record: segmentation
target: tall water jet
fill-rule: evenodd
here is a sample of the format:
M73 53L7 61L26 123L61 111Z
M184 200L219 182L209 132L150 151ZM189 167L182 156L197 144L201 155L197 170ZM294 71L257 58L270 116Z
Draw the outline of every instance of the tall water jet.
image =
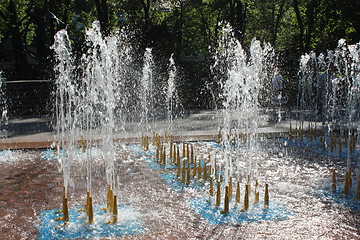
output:
M169 60L169 74L167 82L166 95L167 116L168 126L168 131L171 135L173 131L173 118L174 113L173 111L178 108L179 101L176 89L176 77L177 71L174 59L173 58L173 54L172 54Z
M101 35L99 22L94 22L93 27L87 30L86 35L87 44L89 48L87 53L83 57L83 61L85 68L83 80L86 90L83 94L84 104L83 103L85 123L87 124L82 128L89 133L90 137L88 140L91 146L92 137L94 127L99 123L100 131L99 135L102 141L103 160L106 166L106 173L107 183L113 185L114 181L114 172L115 152L113 140L113 136L115 128L115 121L116 93L118 76L117 75L119 57L117 53L117 42L116 37L109 37L105 39ZM88 179L91 179L91 156L88 157ZM88 180L88 188L90 188L91 180ZM91 155L91 148L88 153Z
M91 191L93 149L94 141L99 142L102 153L102 160L105 165L107 183L115 188L117 181L115 181L114 164L116 157L113 139L117 129L124 129L127 110L130 94L127 89L127 80L131 78L129 72L129 47L126 43L126 35L120 32L114 35L105 38L101 35L99 22L95 21L90 29L86 31L85 43L87 51L79 59L72 55L70 43L65 29L56 34L53 48L56 53L57 64L56 69L57 74L56 83L56 97L57 133L63 152L62 158L75 159L75 149L79 144L80 139L87 156L86 160L87 168L87 189ZM63 172L69 175L69 166ZM77 64L73 64L76 60Z
M347 167L351 168L351 153L356 145L359 137L360 101L360 78L359 74L360 64L360 43L352 45L348 45L344 39L340 39L336 50L329 50L324 54L316 55L313 51L309 54L305 54L301 57L299 75L300 75L298 104L300 115L300 126L302 130L304 119L314 121L314 125L319 124L323 132L323 140L324 150L330 145L330 151L334 151L337 145L339 146L338 151L343 152L342 146L344 145L347 150Z
M342 73L339 80L340 84L345 82L345 88L343 89L346 95L346 99L343 99L346 114L342 126L344 126L344 131L347 131L347 137L348 149L350 150L352 131L359 139L360 117L360 42L354 45L347 45L345 39L339 39L337 50L335 50L334 59L334 65L338 70L339 74ZM348 154L347 159L347 168L350 169L351 167L351 163L350 154ZM360 163L358 159L358 161L358 166ZM359 174L360 172L360 165L359 168Z
M154 110L153 102L154 96L153 70L154 64L152 54L152 49L147 47L144 54L143 63L142 76L140 82L140 100L141 104L140 123L143 127L143 132L148 132L150 129L149 122L151 119L151 114L154 114L153 110Z
M0 115L1 113L0 120L0 130L2 130L4 126L8 123L7 106L7 101L5 93L5 87L4 80L2 76L2 72L0 70Z
M302 55L300 62L301 67L299 72L300 76L298 87L299 89L304 89L305 91L298 91L298 112L299 124L300 124L299 128L302 129L304 128L304 120L305 114L308 110L317 111L316 108L318 99L314 91L316 82L313 81L314 77L313 74L308 74L312 68L316 68L316 58L315 53L311 52L313 53Z
M68 189L70 177L70 164L69 159L66 155L70 157L73 151L74 141L76 134L76 122L75 122L77 111L74 111L77 105L76 90L76 84L74 78L73 72L74 67L72 59L71 48L71 44L66 30L60 30L54 37L54 43L52 47L55 53L55 57L57 61L54 69L57 76L55 83L56 85L56 96L55 100L56 110L56 125L55 129L57 134L56 139L56 146L58 154L58 159L61 165L63 176L65 191ZM63 150L61 155L59 147L60 145Z
M266 58L273 55L271 46L267 45L261 47L260 42L255 39L252 40L250 48L250 55L247 56L239 41L233 37L231 29L227 27L224 31L223 39L219 46L218 59L222 59L226 64L226 79L223 83L222 87L223 93L223 119L224 119L222 132L225 158L225 182L227 182L229 177L233 175L233 163L236 164L237 175L240 171L239 159L240 153L240 145L237 144L235 158L232 153L233 151L232 145L240 135L246 135L246 151L247 157L245 175L251 175L255 167L254 160L254 154L256 147L257 131L259 123L259 117L260 105L259 100L261 91L266 81L269 80L269 70L265 68L264 62L266 62Z

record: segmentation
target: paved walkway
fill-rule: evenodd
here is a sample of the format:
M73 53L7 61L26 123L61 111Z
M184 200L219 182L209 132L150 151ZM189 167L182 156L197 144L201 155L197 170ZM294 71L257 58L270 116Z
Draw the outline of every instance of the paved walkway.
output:
M0 133L0 149L50 148L56 138L56 133L53 129L52 125L51 118L47 117L30 117L28 118L18 118L9 120L9 122ZM150 123L148 128L153 132L157 132L162 133L171 131L173 136L177 136L188 141L205 140L211 140L216 138L219 128L223 126L223 119L220 111L210 110L203 110L201 111L190 111L184 118L174 119L171 130L167 121L158 121ZM284 120L280 122L273 121L274 117L271 113L262 113L260 117L258 129L258 133L283 133L289 131L290 124L295 125L294 120ZM127 123L124 127L125 131L117 131L114 135L115 140L123 142L130 142L139 141L142 130L138 123ZM86 132L83 136L87 137Z

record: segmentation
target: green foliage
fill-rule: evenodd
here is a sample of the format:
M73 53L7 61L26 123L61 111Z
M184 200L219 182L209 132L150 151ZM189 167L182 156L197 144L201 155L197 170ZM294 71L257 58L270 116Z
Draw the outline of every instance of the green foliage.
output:
M144 0L107 0L108 10L108 17L110 28L117 28L126 25L132 28L142 29L146 25L149 31L160 26L167 29L167 33L174 33L178 39L172 40L167 44L180 47L180 51L187 55L206 54L208 46L213 44L217 37L217 26L220 21L233 21L235 29L239 24L244 24L244 28L239 28L242 32L242 40L247 44L255 37L262 41L269 42L280 51L292 50L299 50L302 43L307 50L318 48L322 50L335 44L339 38L345 38L355 42L359 40L359 11L359 1L347 0L343 1L325 0L297 0L303 27L304 36L300 36L301 32L300 26L294 10L295 1L283 0L265 0L261 1L249 0ZM66 25L73 41L82 41L84 30L91 25L92 21L98 18L95 0L1 0L0 9L0 41L4 41L6 37L10 35L10 29L13 25L10 20L11 14L9 7L11 1L15 3L19 31L24 45L31 45L37 38L39 23L34 20L33 14L37 14L36 10L41 9L45 15L45 28L50 35ZM54 15L59 19L58 23L54 18L48 17ZM52 35L46 38L51 39Z
M143 56L141 51L148 47L152 47L156 59L166 64L171 53L189 74L186 84L193 84L195 88L202 85L204 81L212 82L211 78L206 80L209 75L210 56L209 47L215 47L220 34L220 23L228 22L234 29L236 37L241 41L246 49L254 37L264 42L269 42L283 57L283 68L291 90L288 95L294 94L296 87L296 77L297 59L302 52L313 50L322 51L335 48L340 38L346 38L349 43L359 42L360 38L360 5L359 1L349 0L232 0L100 0L108 6L102 17L95 0L0 0L0 46L11 39L17 39L19 44L15 48L18 52L11 60L19 62L25 56L21 50L27 46L33 46L38 50L38 60L49 63L51 52L49 48L52 44L54 33L63 28L67 28L74 50L79 52L83 51L84 34L86 29L90 27L93 21L101 18L108 22L107 30L111 32L119 28L124 28L135 33L134 40L139 49L138 56ZM15 5L15 9L11 8L11 4ZM5 54L0 53L0 59Z

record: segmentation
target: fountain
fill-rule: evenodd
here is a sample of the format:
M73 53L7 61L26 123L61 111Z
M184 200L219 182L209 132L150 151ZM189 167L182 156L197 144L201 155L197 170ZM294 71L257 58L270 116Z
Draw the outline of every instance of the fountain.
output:
M174 59L173 58L173 54L172 54L169 60L169 75L167 83L166 95L167 115L168 127L168 131L170 135L173 134L173 126L174 110L178 108L179 108L179 100L176 89L176 77L177 71Z
M86 190L87 194L85 207L82 211L86 213L89 223L96 226L103 234L110 231L106 223L118 224L118 201L117 194L119 190L120 178L116 175L115 166L117 155L116 147L114 143L116 123L122 130L124 115L127 110L127 94L124 90L127 70L128 49L120 50L126 46L126 37L121 34L103 39L101 35L99 22L96 21L86 33L87 52L81 57L79 65L75 66L75 56L72 56L70 43L65 29L56 34L53 48L56 54L57 62L56 70L58 74L56 85L57 140L56 147L56 157L61 164L64 177L64 192L62 210L63 216L56 219L63 222L63 226L70 224L77 224L76 220L71 220L69 215L68 196L70 184L73 180L70 174L72 172L71 167L76 166L75 162L85 158L86 172ZM107 190L106 205L104 209L109 215L110 221L101 220L104 214L99 207L93 205L92 195L93 185L98 173L94 172L94 161L100 161L104 164ZM83 230L80 228L71 232L70 236L80 237ZM43 238L54 236L54 232L48 231L46 226ZM52 214L46 213L45 218L52 218ZM147 112L145 111L144 119L147 124ZM121 230L132 232L132 230L127 228ZM92 230L88 233L97 236ZM112 232L118 232L110 226ZM145 106L143 101L141 106Z
M56 134L51 148L44 152L34 151L24 152L23 159L15 160L17 153L11 151L0 164L3 174L4 190L1 199L5 199L4 217L0 219L6 237L51 239L70 238L184 238L197 237L219 239L247 238L254 239L271 237L283 239L320 237L329 238L358 238L359 188L359 152L359 74L359 45L349 46L342 40L335 51L329 51L327 56L311 54L304 55L301 61L298 109L275 124L270 121L266 111L271 101L270 86L276 70L270 63L275 61L273 48L254 39L247 51L233 36L230 28L225 26L212 69L221 68L220 86L221 96L214 96L223 105L213 116L221 116L220 125L213 129L206 128L213 119L206 122L200 114L192 114L188 117L179 117L176 113L181 104L177 95L177 71L173 57L169 58L168 76L162 83L156 78L151 48L144 49L142 64L134 64L133 50L126 34L122 32L103 38L97 21L93 25L86 33L86 52L81 57L73 53L66 29L56 33L53 49L56 55ZM320 96L318 75L324 71L329 77L332 70L336 80L325 77L326 91ZM190 135L186 132L192 128L205 128L201 135ZM341 155L329 155L331 144L333 152L343 150ZM340 119L338 113L347 117ZM32 225L35 219L37 229ZM317 147L321 151L311 151Z
M225 29L224 32L226 37L225 46L219 46L219 49L227 49L220 54L226 55L219 58L225 59L227 70L227 78L223 84L223 88L224 108L223 113L224 119L223 128L221 133L223 144L225 148L224 155L225 167L224 171L225 177L225 182L228 182L229 176L233 176L233 162L240 162L236 160L233 161L230 153L232 150L231 143L237 140L238 136L245 136L248 150L248 161L243 176L247 176L252 174L253 166L253 157L256 146L256 142L259 120L260 102L259 104L260 95L269 74L265 68L266 57L269 57L272 50L270 46L261 47L260 42L255 39L252 41L250 49L250 56L246 56L244 50L239 42L233 37L228 37L231 33L231 29ZM236 171L239 175L241 171L241 166L235 166ZM236 158L239 159L239 152L236 152Z
M152 71L154 63L152 57L152 49L150 48L146 48L144 55L144 63L142 71L142 75L140 83L141 84L140 88L141 110L140 123L139 121L140 126L144 127L143 133L144 131L145 133L150 131L149 122L151 118L150 114L153 114L154 110L153 102L154 96L154 89L153 75Z
M353 168L351 160L357 156L354 152L359 136L359 121L360 117L359 112L360 91L359 80L359 52L360 44L351 45L347 45L345 39L340 39L337 48L333 51L328 51L326 55L320 54L318 56L313 52L302 56L300 64L299 101L299 120L296 124L301 132L305 130L305 121L308 125L307 134L313 145L320 145L323 151L338 157L346 158L347 166L348 169ZM354 164L359 168L359 162Z
M232 215L226 221L238 221L240 222L253 217L249 212L245 215L238 212L247 212L250 206L249 202L251 197L254 206L258 206L260 189L259 180L259 173L257 170L258 163L256 162L258 153L258 130L260 123L260 108L266 105L266 101L260 103L259 99L266 99L262 96L267 82L273 71L266 63L270 62L274 54L271 46L266 45L262 48L260 42L255 39L251 42L249 57L247 56L240 43L233 37L231 28L227 26L223 29L223 37L219 44L214 69L217 65L226 64L220 67L223 71L225 78L222 84L223 111L222 109L223 121L222 128L219 132L218 141L223 148L212 155L209 152L208 160L204 162L204 171L203 175L209 175L210 180L210 184L209 202L216 207L215 209L196 201L195 207L203 216L211 221L218 222L217 218L220 217L216 214L221 202L221 196L224 195L224 205L223 210L219 213ZM277 207L277 217L273 216L269 211L267 217L282 218L289 214L283 209ZM269 201L268 184L265 183L264 198L263 205L269 207ZM245 185L245 191L240 195L240 185ZM214 193L214 180L217 184L216 197ZM214 211L213 217L205 213L209 211ZM240 206L240 198L244 199L243 206ZM209 170L206 170L208 164ZM200 162L198 166L202 166Z
M4 79L2 77L2 73L0 70L0 108L1 114L0 125L0 129L3 129L4 125L6 125L8 122L7 111L7 107L6 98L3 85L4 85L3 83Z

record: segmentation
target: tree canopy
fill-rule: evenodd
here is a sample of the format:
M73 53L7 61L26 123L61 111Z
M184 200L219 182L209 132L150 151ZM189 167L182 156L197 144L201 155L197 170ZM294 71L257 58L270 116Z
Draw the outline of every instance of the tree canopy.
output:
M264 0L260 1L250 0L0 0L0 62L13 62L16 70L22 71L28 63L30 58L41 64L50 65L52 55L50 47L53 43L53 36L59 30L64 28L68 30L74 49L79 52L83 51L84 32L97 18L101 24L101 30L104 36L111 34L117 29L122 29L133 32L135 42L141 50L151 46L159 58L168 59L173 52L176 59L180 61L193 58L204 63L209 59L210 50L218 41L221 23L229 23L234 30L235 36L246 48L254 37L266 43L270 43L274 48L286 58L299 57L302 53L314 50L319 52L335 48L339 39L344 37L349 44L360 41L360 10L360 0ZM193 64L192 67L205 67L200 64Z
M2 44L10 38L19 55L14 56L16 61L26 47L31 45L36 47L39 61L46 59L46 49L52 44L54 33L59 30L66 27L69 31L73 41L82 41L85 29L97 18L100 22L104 35L110 34L113 29L124 27L140 30L140 34L144 45L153 45L159 42L165 43L167 48L180 54L191 55L202 53L212 44L217 41L218 33L218 26L220 22L229 22L235 31L235 35L242 43L249 43L253 37L270 43L280 51L290 50L303 52L313 50L322 50L336 46L338 39L345 38L350 42L358 42L359 38L360 1L347 0L343 1L333 0L265 0L259 1L249 0L86 0L1 0L0 11L0 39Z

